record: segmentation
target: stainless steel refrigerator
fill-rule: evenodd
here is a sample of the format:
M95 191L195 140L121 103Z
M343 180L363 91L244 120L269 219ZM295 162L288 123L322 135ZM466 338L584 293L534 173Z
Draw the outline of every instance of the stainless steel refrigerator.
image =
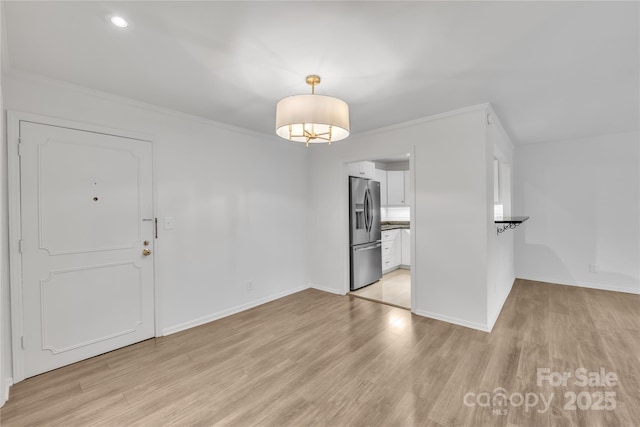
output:
M380 182L351 176L349 180L350 256L350 289L355 290L377 281L382 277L380 202Z

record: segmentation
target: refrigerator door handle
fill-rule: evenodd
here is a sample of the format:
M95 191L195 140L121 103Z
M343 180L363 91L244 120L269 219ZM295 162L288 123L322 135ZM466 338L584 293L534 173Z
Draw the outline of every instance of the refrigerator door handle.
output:
M373 198L371 194L371 190L367 188L369 199L369 205L368 203L369 211L369 232L371 232L373 225L373 220L374 216L373 212L374 208L373 203Z
M365 228L368 233L369 231L369 195L368 191L369 193L368 187L365 191L364 198L364 210Z
M373 201L370 189L367 189L368 201L369 221L369 231L370 233L373 225Z
M378 248L379 248L383 245L380 243L379 243L374 246L370 246L363 248L357 248L353 250L357 252L362 251L372 250Z
M373 225L373 202L372 198L371 191L370 189L367 189L369 201L368 205L369 211L369 231L370 233Z
M366 208L367 224L367 231L369 232L371 231L372 223L372 211L371 194L369 188L366 189L365 195L366 205L365 203Z

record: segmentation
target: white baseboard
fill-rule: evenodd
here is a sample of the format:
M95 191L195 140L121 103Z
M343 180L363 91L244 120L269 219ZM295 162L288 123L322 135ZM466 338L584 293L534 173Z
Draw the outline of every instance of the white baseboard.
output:
M461 319L458 318L422 310L415 310L414 314L433 319L442 321L453 324L477 330L484 332L490 332L490 330L486 325Z
M310 287L306 285L275 294L270 296L248 302L237 306L204 316L195 319L162 329L163 336L169 335L211 322L249 309L284 297L304 290Z
M331 288L329 288L315 284L311 283L310 282L309 287L310 288L338 295L345 295L345 293L336 290Z
M383 275L387 274L399 269L410 270L411 270L411 267L408 265L400 264L390 268L382 271Z
M13 384L13 377L8 377L10 378L6 378L1 381L1 386L0 393L2 393L0 396L0 407L2 407L7 401L9 397L9 394L10 388Z
M563 280L559 280L547 277L527 277L519 275L516 277L525 280L536 281L545 283L562 285L566 286L581 287L585 288L602 290L620 292L634 294L640 294L640 287L636 289L626 288L615 286L602 285L596 284L592 284L581 282L567 282Z

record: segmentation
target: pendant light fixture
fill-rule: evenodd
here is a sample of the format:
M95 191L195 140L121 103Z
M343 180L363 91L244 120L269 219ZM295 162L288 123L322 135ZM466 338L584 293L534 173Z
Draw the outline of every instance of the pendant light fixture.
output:
M316 75L308 75L305 82L312 87L310 95L296 95L287 97L279 101L276 106L276 133L280 136L293 142L305 142L307 146L311 143L331 143L346 138L349 134L349 108L346 102L337 98L315 94L315 86L321 82L320 77Z

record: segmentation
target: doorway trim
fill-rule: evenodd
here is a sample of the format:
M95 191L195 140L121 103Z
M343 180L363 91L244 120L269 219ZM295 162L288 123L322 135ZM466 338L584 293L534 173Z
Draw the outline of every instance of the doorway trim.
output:
M46 116L16 111L7 110L7 164L9 239L9 278L11 317L11 344L13 384L17 383L25 379L24 368L24 351L22 347L23 326L22 293L22 257L19 246L21 238L21 198L19 145L20 139L20 122L30 122L88 132L104 134L147 142L151 143L152 189L153 218L157 212L155 153L153 141L150 135L132 131L127 131ZM154 325L154 333L156 337L161 336L159 313L160 297L156 279L157 271L156 257L153 257ZM159 246L157 240L154 245L154 251L158 254Z
M410 212L410 234L411 268L410 272L411 280L411 304L410 311L415 314L417 287L416 275L417 267L416 263L415 224L415 207L416 203L415 174L415 157L416 149L415 145L411 145L407 150L396 150L391 152L375 153L370 153L366 157L348 158L342 160L342 173L343 177L341 185L343 195L341 205L342 212L348 212L349 189L348 180L349 175L348 164L363 161L371 161L377 159L399 156L400 154L409 152L409 176L411 181L412 201ZM350 291L350 261L349 238L349 222L345 214L340 218L343 218L341 226L343 239L343 267L343 286L342 295L347 295Z

